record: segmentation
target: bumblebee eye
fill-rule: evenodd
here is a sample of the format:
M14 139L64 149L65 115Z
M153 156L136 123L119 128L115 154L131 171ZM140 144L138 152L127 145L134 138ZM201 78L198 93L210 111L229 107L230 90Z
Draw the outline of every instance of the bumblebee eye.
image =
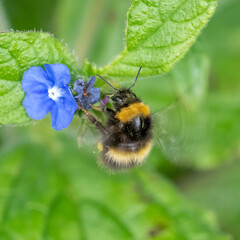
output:
M123 98L119 96L114 96L110 98L115 102L122 103L123 102Z

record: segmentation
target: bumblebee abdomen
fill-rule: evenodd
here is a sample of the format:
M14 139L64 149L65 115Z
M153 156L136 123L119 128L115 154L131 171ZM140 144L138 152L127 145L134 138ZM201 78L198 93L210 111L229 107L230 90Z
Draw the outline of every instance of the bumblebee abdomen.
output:
M119 108L115 115L111 115L108 120L107 129L107 134L103 136L102 142L100 143L98 147L101 153L101 157L102 163L106 166L111 169L116 170L126 169L142 163L147 156L151 150L152 146L152 131L150 111L148 106L143 104L138 98L136 103L134 102L124 107Z
M100 142L99 147L100 152L101 150L101 155L102 163L111 169L116 170L126 169L141 164L150 152L152 147L152 141L150 140L142 144L135 142L136 147L133 147L134 143L131 143L131 146L127 146L127 143L125 150L122 145L116 146L110 146L102 145ZM135 151L131 151L130 149L136 149ZM136 146L140 144L140 147Z

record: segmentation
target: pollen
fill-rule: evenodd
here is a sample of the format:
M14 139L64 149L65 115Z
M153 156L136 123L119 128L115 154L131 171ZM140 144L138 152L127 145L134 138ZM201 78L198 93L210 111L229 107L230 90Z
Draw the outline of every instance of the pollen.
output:
M98 150L101 152L103 150L103 146L101 142L99 142L98 145Z
M48 94L49 98L50 98L55 101L57 101L59 97L63 96L62 95L61 92L61 88L59 88L55 86L53 88L49 89L48 90Z

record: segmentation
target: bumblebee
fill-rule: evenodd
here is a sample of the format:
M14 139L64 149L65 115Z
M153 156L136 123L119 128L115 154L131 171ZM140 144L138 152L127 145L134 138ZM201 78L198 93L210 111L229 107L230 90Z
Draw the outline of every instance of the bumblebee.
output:
M103 109L107 116L107 121L105 126L86 110L82 108L88 118L96 127L100 132L102 136L101 140L98 144L98 148L101 154L101 163L105 166L113 170L118 170L130 168L142 163L151 151L152 145L152 120L149 107L142 102L131 90L136 83L142 67L141 66L133 84L128 88L122 89L118 89L113 86L102 77L97 75L115 90L115 92L111 97L113 109L107 108Z

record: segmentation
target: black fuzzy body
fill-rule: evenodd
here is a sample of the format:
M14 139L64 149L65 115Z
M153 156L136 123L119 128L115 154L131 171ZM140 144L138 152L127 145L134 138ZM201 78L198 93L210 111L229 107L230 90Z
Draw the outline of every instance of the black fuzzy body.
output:
M101 142L102 146L101 157L103 164L110 168L115 170L124 169L135 166L140 163L136 159L132 159L129 157L129 161L122 163L118 162L114 157L108 157L108 151L115 148L115 151L129 153L129 156L133 153L137 153L143 149L152 139L152 121L151 116L144 116L140 114L135 117L128 122L121 122L115 115L124 108L129 106L135 103L141 103L142 101L133 93L129 90L123 90L118 92L112 98L114 104L115 110L107 109L107 115L106 134L104 134Z

